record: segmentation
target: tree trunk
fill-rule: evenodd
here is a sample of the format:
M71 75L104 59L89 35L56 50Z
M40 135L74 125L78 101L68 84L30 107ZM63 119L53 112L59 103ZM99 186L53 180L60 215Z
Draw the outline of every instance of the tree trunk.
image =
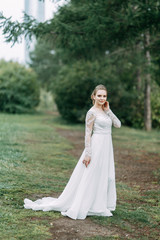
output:
M138 92L142 91L141 90L142 83L141 76L141 66L140 62L138 62L138 66L136 70L136 87ZM135 52L136 51L137 52L137 56L141 59L141 52L142 50L140 45L139 42L136 46Z
M144 121L145 129L146 131L150 131L152 129L151 110L150 91L151 93L151 73L150 75L151 58L149 49L150 41L150 34L147 30L144 36L145 56L146 54L146 72L145 81L144 98Z
M141 87L141 70L139 67L136 72L137 88L137 89L140 93Z

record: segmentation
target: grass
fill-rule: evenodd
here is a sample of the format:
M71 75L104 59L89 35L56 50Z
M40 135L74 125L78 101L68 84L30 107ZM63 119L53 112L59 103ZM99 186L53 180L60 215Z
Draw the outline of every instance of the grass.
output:
M68 180L70 174L76 163L75 159L66 152L72 147L65 138L63 138L58 135L53 127L44 123L46 118L44 115L14 115L0 114L0 138L1 142L0 147L0 169L1 173L0 192L0 228L1 230L0 239L38 239L36 240L46 239L50 236L49 229L49 222L51 219L60 217L60 214L55 212L38 212L28 211L23 208L23 199L26 197L31 197L35 199L41 195L47 195L51 196L55 192L61 192ZM36 217L37 221L36 221L31 219Z
M34 200L43 196L52 196L59 195L64 188L77 161L77 160L67 152L73 147L68 140L58 135L55 129L58 127L64 129L84 131L84 125L68 124L58 116L41 114L37 114L30 115L16 115L0 114L0 173L1 178L0 185L0 239L5 240L13 240L17 239L30 240L43 240L51 238L50 228L50 224L53 220L61 217L60 212L46 212L27 210L23 208L23 199L28 197ZM147 191L141 195L138 186L133 188L122 182L117 183L118 201L117 208L112 218L96 217L90 217L90 219L98 224L115 228L117 233L109 237L101 237L85 238L90 240L119 239L133 239L158 239L158 222L160 221L159 198L157 190ZM148 133L138 130L122 127L123 128L113 130L114 143L118 148L131 149L137 152L142 148L143 151L160 154L159 150L160 135L155 131ZM155 174L159 174L158 169Z
M118 198L118 202L116 210L114 213L114 217L108 218L92 217L92 220L97 223L106 226L114 226L120 230L121 230L121 235L118 237L125 236L130 236L129 240L130 239L158 239L160 229L158 224L160 220L159 215L160 217L160 209L158 204L160 191L159 192L155 191L146 191L142 197L137 189L130 188L122 183L117 183ZM127 240L128 238L123 237Z
M97 236L89 238L85 238L85 240L118 240L116 239L120 240L122 239L123 240L125 239L123 238L122 238L118 235L116 234L112 236L101 237L103 236Z
M121 130L114 128L113 130L114 136L114 141L116 144L116 146L118 146L122 148L136 150L137 153L139 150L143 150L150 153L156 153L160 154L160 131L154 130L150 131L152 132L147 132L143 130L126 127L122 127Z
M139 188L139 185L134 185L134 187L129 187L126 183L122 182L117 182L117 191L118 199L116 211L114 213L114 217L110 218L96 217L92 217L92 220L96 223L106 226L115 226L118 230L122 230L120 234L114 236L101 238L101 237L94 238L90 238L90 240L102 239L129 239L138 240L136 239L145 240L152 239L157 240L159 239L160 225L160 190L154 189L144 191L142 195ZM160 150L159 146L160 140L160 132L153 130L150 132L146 132L142 130L132 129L127 127L123 127L120 129L113 129L113 139L114 145L118 148L126 150L131 151L131 154L134 154L133 158L135 158L143 153L152 155L153 154L159 155L160 160ZM159 184L160 168L151 173L157 177L157 182L155 182L155 185Z

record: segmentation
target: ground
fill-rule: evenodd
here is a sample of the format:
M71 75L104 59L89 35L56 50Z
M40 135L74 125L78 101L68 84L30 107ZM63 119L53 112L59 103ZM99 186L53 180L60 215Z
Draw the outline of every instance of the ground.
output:
M73 220L63 216L58 212L52 211L48 212L28 210L24 209L23 202L24 198L29 198L35 200L47 196L58 197L63 190L84 148L84 124L69 124L62 119L57 112L39 112L35 114L0 114L0 169L1 173L0 192L0 239L5 240L75 240L127 240L159 240L160 224L160 199L159 192L160 172L159 168L160 152L160 135L158 130L153 130L148 132L123 126L119 129L114 128L112 133L114 150L116 175L117 197L117 207L112 217L88 217L84 220Z
M156 178L153 174L153 170L154 171L159 167L159 163L160 157L158 153L148 153L142 149L138 153L133 150L129 149L130 150L122 148L124 149L118 148L115 144L114 149L114 150L116 169L116 177L117 181L124 181L131 186L135 185L139 185L141 186L141 190L146 190L158 187L159 186L151 183L156 182ZM57 130L59 134L60 134L69 140L73 145L74 146L70 153L77 158L80 156L84 147L84 133L80 131L72 130L73 131L58 128Z
M147 153L142 149L138 154L133 151L127 149L125 150L114 146L114 150L116 170L116 179L118 183L122 181L126 183L130 186L139 186L141 194L146 191L152 189L158 188L158 185L154 183L158 180L153 173L158 167L160 158L159 154ZM129 235L130 234L126 234L115 226L110 226L106 227L98 225L94 223L88 217L84 220L79 220L75 221L68 218L60 218L52 223L54 227L51 231L53 231L53 236L52 240L58 239L71 240L82 240L87 237L101 236L106 238L101 239L109 239L109 236L115 236L118 232L124 238L128 239ZM80 156L84 147L84 133L81 131L72 130L72 131L64 129L57 128L57 132L61 135L66 138L72 143L73 147L69 152L78 159ZM115 237L114 239L120 239ZM99 237L94 239L100 239Z

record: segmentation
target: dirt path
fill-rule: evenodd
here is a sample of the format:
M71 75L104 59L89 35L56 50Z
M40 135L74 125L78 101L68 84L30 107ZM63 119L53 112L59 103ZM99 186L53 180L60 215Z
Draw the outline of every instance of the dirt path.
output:
M149 154L142 151L137 155L127 150L117 149L115 146L114 150L116 169L116 180L119 181L126 182L129 186L139 185L142 191L148 189L155 188L155 184L154 184L155 178L151 171L155 170L158 166L158 161L159 156L156 154ZM125 232L119 229L115 226L111 227L107 226L107 227L100 226L97 224L93 223L89 217L84 220L70 220L72 219L62 217L62 218L56 220L50 223L51 226L50 231L53 237L49 240L84 240L84 238L89 237L100 236L104 237L111 236L119 234L125 239ZM84 133L79 131L73 130L75 131L66 130L58 128L57 131L60 135L66 138L73 144L73 149L69 153L78 159L78 160L83 150L84 146Z
M49 240L83 240L85 235L85 237L88 237L101 236L105 237L110 236L117 233L116 229L112 230L109 228L104 227L94 223L88 218L84 220L73 220L69 218L61 218L56 220L52 223L49 223L54 226L52 227L50 231L54 237Z
M159 166L159 160L160 156L157 154L151 153L147 153L142 150L138 152L138 154L133 151L126 149L119 149L115 146L114 148L114 152L116 168L116 180L125 182L129 185L131 186L135 185L139 185L142 191L143 190L147 190L158 187L154 183L156 180L154 174L153 176L153 171L156 170ZM57 129L58 133L68 139L73 145L73 149L71 150L70 151L71 155L75 156L78 160L83 150L84 146L84 133L76 130L72 131L61 129Z

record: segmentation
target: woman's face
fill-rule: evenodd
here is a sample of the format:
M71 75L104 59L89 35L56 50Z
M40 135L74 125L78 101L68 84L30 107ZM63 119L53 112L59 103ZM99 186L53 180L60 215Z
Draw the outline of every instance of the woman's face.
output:
M104 90L98 90L95 96L94 95L95 104L97 105L101 105L101 106L106 102L107 98L107 92Z

